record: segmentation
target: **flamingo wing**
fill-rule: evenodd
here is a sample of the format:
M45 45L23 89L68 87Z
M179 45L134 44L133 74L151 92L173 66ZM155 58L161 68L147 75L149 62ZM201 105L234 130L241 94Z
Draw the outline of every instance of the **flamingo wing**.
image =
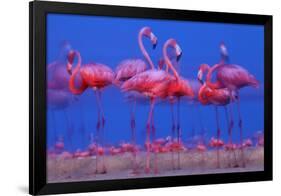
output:
M161 70L148 70L136 75L130 79L124 82L121 88L124 91L137 91L141 93L143 93L150 96L156 96L156 95L159 91L163 90L164 86L169 79L170 79L167 73Z
M82 77L89 85L94 87L101 88L108 85L112 83L115 77L115 75L113 71L107 66L102 64L94 63L96 64L87 64L82 67L84 68L81 68L81 73Z
M206 94L209 99L210 102L215 105L220 105L222 106L228 104L230 101L230 91L228 89L224 88L222 89L217 89L209 90Z
M119 81L123 81L127 80L132 77L146 70L146 64L143 60L139 59L129 59L122 61L117 67L115 73L116 71L116 77L115 79Z
M258 87L259 83L254 76L247 71L247 70L242 67L238 65L235 65L231 64L229 65L225 65L220 67L217 72L217 79L225 86L231 89L237 89L242 88L246 86L249 86Z

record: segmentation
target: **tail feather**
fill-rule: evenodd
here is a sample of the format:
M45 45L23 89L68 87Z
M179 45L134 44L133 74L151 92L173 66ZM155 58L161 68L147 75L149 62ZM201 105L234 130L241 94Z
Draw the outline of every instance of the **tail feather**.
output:
M255 88L259 88L259 81L252 75L250 75L250 85L254 87Z

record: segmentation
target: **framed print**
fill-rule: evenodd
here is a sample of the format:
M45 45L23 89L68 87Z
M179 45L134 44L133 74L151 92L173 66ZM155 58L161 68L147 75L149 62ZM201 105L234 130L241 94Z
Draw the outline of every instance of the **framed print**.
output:
M47 194L145 188L272 180L272 16L164 9L34 1L30 5L30 165L30 194Z

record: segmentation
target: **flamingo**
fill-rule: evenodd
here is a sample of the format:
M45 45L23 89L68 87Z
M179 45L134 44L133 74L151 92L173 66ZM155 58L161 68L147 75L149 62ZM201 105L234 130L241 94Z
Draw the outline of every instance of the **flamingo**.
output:
M218 89L221 88L227 88L230 92L231 96L231 100L233 103L236 99L237 101L238 117L239 121L238 126L239 124L240 132L240 141L242 161L242 167L245 167L244 152L242 144L243 144L243 135L242 118L240 110L240 101L239 90L244 87L250 86L256 88L258 88L259 84L259 81L250 73L244 68L242 66L234 64L227 64L224 62L228 60L228 55L225 44L221 43L220 47L222 59L222 61L211 68L207 75L206 82L209 87ZM211 81L213 72L217 72L216 77L216 81L214 82ZM233 126L233 122L230 123L231 128L231 130Z
M151 128L153 132L155 130L153 123L152 125L153 116L155 101L156 98L164 96L164 93L167 87L168 81L172 78L170 74L162 70L158 69L155 69L154 67L149 70L147 70L136 75L131 78L123 83L121 87L122 91L136 91L144 95L145 96L149 97L150 101L150 108L146 125L146 140L145 144L147 153L146 154L146 160L145 171L146 173L150 173L150 153L151 149L150 138L150 134ZM170 67L174 74L176 78L179 78L178 74L174 67ZM168 66L172 66L170 63Z
M165 97L169 98L171 106L172 120L173 124L172 129L173 132L172 137L174 134L174 130L176 126L177 132L177 141L179 144L180 140L181 131L180 122L180 101L181 97L185 96L193 98L194 97L194 93L187 79L183 78L178 75L176 78L176 76L168 82ZM163 55L165 64L170 65L166 68L173 67L172 63L169 57L168 58L168 53L167 51L170 46L174 49L175 49L176 55L176 61L178 62L182 54L182 51L180 47L175 39L168 39L165 43L163 49ZM178 104L177 109L177 125L175 126L174 120L173 105L174 99L176 99ZM178 169L180 169L180 156L178 151ZM170 69L166 69L167 73Z
M141 59L126 59L121 62L117 67L115 72L116 76L115 80L119 83L123 82L144 71L145 71L147 66L145 62ZM138 38L138 44L143 55L153 70L154 66L154 65L147 51L145 50L143 42L143 37L145 37L149 38L153 46L153 48L155 48L157 44L157 38L153 33L151 28L149 27L144 27L139 31ZM133 96L133 102L131 112L131 136L132 134L131 140L132 144L135 144L135 128L136 124L135 119L135 115L136 99L134 95ZM136 164L137 166L136 159L136 154L134 154L134 166L133 173L136 173Z
M48 76L47 89L47 103L51 110L51 114L53 123L56 125L55 120L55 111L62 110L65 116L66 121L67 123L67 127L68 135L70 138L70 142L71 144L72 127L70 124L66 110L66 109L71 103L74 99L74 98L75 97L71 96L69 89L68 91L68 84L69 76L65 68L66 63L65 59L67 51L70 49L70 44L67 42L63 42L61 46L59 54L55 60L47 65ZM55 138L56 141L57 139L57 133L56 128L54 125ZM62 138L58 139L61 140Z
M103 64L96 63L86 64L81 67L81 57L79 52L75 50L71 50L68 55L68 59L67 70L71 76L69 82L69 88L72 93L78 95L82 94L87 88L91 88L95 91L98 108L97 134L99 135L100 130L100 126L103 133L104 131L105 119L103 109L101 102L101 90L107 86L112 84L114 80L115 76L114 72L107 66ZM75 80L79 73L82 81L80 86L77 88L75 85ZM106 173L106 166L105 168L103 153L97 153L97 156L101 155L103 159L102 168L102 173ZM76 56L78 59L78 61L75 68L73 70L72 65ZM98 173L98 167L96 163L96 173ZM98 146L97 149L101 149Z
M198 79L202 85L198 93L198 99L203 105L212 104L215 106L216 119L217 129L217 139L211 139L210 145L214 147L217 147L217 165L218 169L220 167L219 160L219 148L223 146L223 142L220 138L221 132L220 127L218 110L217 106L224 106L226 107L231 101L231 92L226 88L222 88L218 89L210 87L206 82L203 82L203 76L207 71L209 75L210 70L210 66L206 64L203 64L199 66ZM232 138L230 129L228 132L229 134L229 144L232 144Z
M68 53L71 49L71 45L67 41L63 41L61 45L60 51L56 59L52 62L47 65L48 77L47 89L48 101L49 107L50 105L53 110L63 110L65 117L68 122L67 121L67 126L68 134L71 140L73 129L71 123L68 119L68 114L66 108L74 101L78 101L77 97L72 96L68 86L70 77L65 67L67 63L66 58ZM81 118L81 126L80 130L83 135L84 133L84 125L83 118ZM52 110L52 118L54 122L55 120L54 113ZM83 115L82 108L81 110L81 115ZM81 81L76 81L79 82Z

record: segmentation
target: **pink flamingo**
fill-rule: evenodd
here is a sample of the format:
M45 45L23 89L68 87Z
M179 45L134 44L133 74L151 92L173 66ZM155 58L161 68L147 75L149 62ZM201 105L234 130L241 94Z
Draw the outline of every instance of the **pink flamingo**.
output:
M163 97L169 80L172 79L171 75L166 72L162 70L156 69L154 67L151 69L143 72L136 75L122 84L121 89L124 91L136 91L150 98L150 109L147 122L146 125L146 142L145 144L147 153L146 156L146 162L145 171L146 173L150 173L150 154L151 148L150 139L150 135L151 127L154 132L154 128L152 123L155 101L155 99L159 97ZM175 77L179 79L178 73L177 72L171 64L169 64L169 65L175 76Z
M215 105L216 120L217 128L217 139L211 140L210 145L217 148L217 166L219 169L220 165L219 150L223 145L223 141L220 139L221 131L220 127L218 110L217 106L224 106L228 105L231 101L231 92L226 88L214 89L216 88L209 87L207 83L202 81L203 76L205 72L209 73L211 68L206 64L202 64L199 69L198 75L198 79L202 85L199 90L198 95L198 100L204 105L211 104ZM229 138L232 138L231 137L231 133L229 130ZM232 143L231 139L230 139L230 143Z
M167 88L165 92L165 97L169 98L171 106L172 120L173 125L172 126L172 131L173 131L172 135L173 137L175 128L176 126L177 132L177 142L179 143L181 139L180 137L181 133L180 120L180 98L184 96L192 98L194 97L194 93L190 85L188 80L178 76L178 79L176 76L168 82ZM163 49L163 55L165 63L170 66L166 68L173 67L172 63L169 57L168 56L168 47L171 47L175 49L177 63L182 55L182 51L180 47L175 39L168 39L165 43ZM174 99L177 99L178 106L177 109L177 124L175 127L173 108L173 105ZM180 155L178 151L178 169L180 169ZM167 73L170 69L166 69Z
M136 75L122 84L121 89L124 91L137 91L141 93L150 98L150 109L146 125L146 151L147 149L146 162L145 171L146 173L150 173L150 135L152 119L153 112L154 108L155 100L165 89L165 85L170 78L170 75L166 73L167 72L161 70L151 69L152 70L148 70Z
M243 135L242 118L240 110L240 101L239 90L244 87L251 86L256 88L260 85L259 84L258 80L244 68L242 66L234 64L225 64L225 62L228 58L228 56L226 48L223 42L220 46L222 58L222 61L218 64L214 65L210 70L207 75L206 83L210 87L218 89L221 88L227 88L231 93L231 100L233 103L236 99L237 101L237 105L239 122L240 134L240 145L242 146L243 140ZM242 166L243 167L245 167L244 152L242 147L241 146ZM211 81L212 75L215 71L217 72L216 77L216 81L214 82ZM230 123L231 128L231 130L233 126L233 122Z
M113 83L115 75L113 71L107 66L103 64L96 63L86 64L81 67L81 57L79 52L73 50L68 53L68 59L67 70L71 76L69 82L69 88L72 93L78 95L83 93L87 88L91 88L95 91L98 108L97 134L100 135L100 125L103 133L104 129L105 121L104 114L101 102L101 90ZM82 81L80 87L77 88L75 85L75 80L79 73ZM72 65L74 61L75 56L77 56L78 60L76 67L72 71ZM105 167L103 154L102 153L103 162L102 166L103 168L102 173L106 173L106 167ZM96 172L98 172L98 167L96 163ZM97 147L97 151L101 148ZM97 156L101 154L97 153ZM102 139L103 142L103 138Z
M74 97L71 93L68 86L70 77L65 67L67 64L66 59L67 55L71 48L70 44L68 42L64 41L61 46L61 48L58 56L55 61L52 62L47 65L48 77L47 89L48 103L50 107L54 110L63 110L67 123L67 130L70 143L72 143L73 126L72 126L68 113L66 109L74 100L77 100L77 97ZM83 134L84 132L84 124L82 120L80 129ZM54 123L55 125L55 115L54 111L52 111L51 115ZM55 131L55 139L57 136L56 129L54 129ZM82 115L82 110L81 113Z
M64 42L61 49L59 54L56 60L47 65L48 77L47 88L48 86L47 93L47 99L48 105L52 110L51 112L52 120L54 124L55 140L59 139L58 138L56 129L55 116L54 110L63 110L64 112L67 123L67 128L68 134L71 140L72 131L72 127L69 122L67 115L66 109L70 104L73 100L73 98L67 88L68 84L69 76L66 70L65 69L66 62L62 60L65 54L66 50L68 50L70 46L67 42Z
M127 59L123 61L117 66L115 73L116 73L116 77L115 79L118 83L123 82L144 71L145 71L147 66L145 62L141 59ZM154 65L148 53L144 47L143 41L143 37L148 37L153 45L153 48L155 48L157 43L157 38L153 33L150 27L144 27L139 31L138 38L138 44L143 55L153 70L154 66ZM133 96L133 104L131 110L131 132L132 136L131 140L132 144L135 144L135 125L136 127L135 117L136 99L134 95ZM136 154L134 154L134 167L133 172L135 173L137 169L136 166L137 166L136 159Z
M150 150L151 152L150 135L151 125L153 118L154 107L156 98L165 98L167 95L166 91L170 80L181 80L176 70L171 63L167 57L166 59L166 63L172 71L174 75L174 77L168 73L160 69L153 68L136 75L122 84L121 89L124 91L137 91L150 98L150 109L147 122L146 129L146 145L145 143L147 153L146 158L146 164L145 169L146 173L150 173ZM166 49L171 44L165 43L163 50L164 54L166 54ZM177 56L181 56L181 50L177 50ZM152 131L156 130L155 129L152 123Z

